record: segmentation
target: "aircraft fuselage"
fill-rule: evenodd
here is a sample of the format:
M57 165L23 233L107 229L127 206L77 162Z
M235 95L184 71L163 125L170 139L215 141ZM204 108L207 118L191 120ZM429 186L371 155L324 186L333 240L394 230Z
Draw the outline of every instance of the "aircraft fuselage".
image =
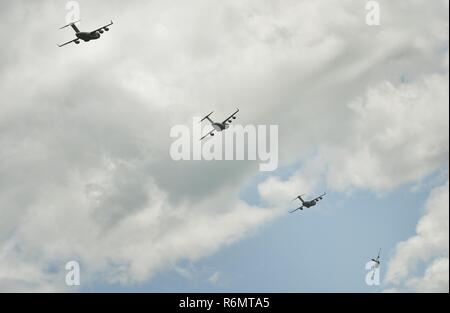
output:
M95 40L100 38L101 36L99 32L80 32L76 34L77 38L78 38L86 42L90 41L91 40Z
M212 127L213 126L215 130L219 132L224 130L226 129L228 125L227 124L217 123L212 123Z
M306 201L308 202L304 202L303 205L304 206L307 208L309 208L316 205L318 203L315 201Z

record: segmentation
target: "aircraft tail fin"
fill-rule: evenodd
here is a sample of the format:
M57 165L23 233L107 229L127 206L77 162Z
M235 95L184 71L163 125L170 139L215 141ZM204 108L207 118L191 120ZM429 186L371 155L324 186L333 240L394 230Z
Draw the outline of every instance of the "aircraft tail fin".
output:
M211 121L212 122L210 119L210 117L214 112L213 110L212 112L205 116L200 122L202 122L207 119Z
M304 199L303 201L302 196L304 196L304 194L297 196L293 201L297 200L298 199L303 203L304 203Z

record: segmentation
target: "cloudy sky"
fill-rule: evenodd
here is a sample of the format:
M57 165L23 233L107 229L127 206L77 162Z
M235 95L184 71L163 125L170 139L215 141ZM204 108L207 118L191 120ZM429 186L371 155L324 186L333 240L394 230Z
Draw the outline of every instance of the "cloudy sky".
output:
M366 24L366 0L182 0L120 1L80 0L82 30L91 30L113 20L113 28L98 41L59 48L55 45L75 38L72 29L59 30L66 22L66 0L0 0L0 224L0 291L253 291L290 292L329 291L406 292L449 292L449 194L448 171L449 147L449 47L448 0L380 0L380 26ZM243 125L279 125L279 168L273 172L260 173L257 161L173 161L169 153L171 144L170 129L175 125L192 125L192 118L214 111L217 117L231 113L238 106L241 110L238 121ZM317 207L292 216L286 213L294 207L290 200L300 192L312 196L327 190L329 196ZM381 285L368 287L365 282L367 261L375 255L382 248ZM81 265L81 287L65 286L65 264L73 259Z

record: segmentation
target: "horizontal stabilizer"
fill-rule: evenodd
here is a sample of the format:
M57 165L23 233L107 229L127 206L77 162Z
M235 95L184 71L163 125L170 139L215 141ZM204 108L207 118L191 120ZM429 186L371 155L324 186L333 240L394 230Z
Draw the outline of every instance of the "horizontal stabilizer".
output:
M210 113L201 120L200 122L202 122L207 119L209 119L209 118L214 112L214 111Z
M60 29L64 29L65 28L73 25L81 21L82 20L78 20L78 21L73 22L66 25L60 28Z

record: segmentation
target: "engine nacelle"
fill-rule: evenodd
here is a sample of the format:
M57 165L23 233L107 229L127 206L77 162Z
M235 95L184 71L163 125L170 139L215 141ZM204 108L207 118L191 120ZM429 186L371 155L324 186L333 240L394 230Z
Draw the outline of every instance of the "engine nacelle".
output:
M76 43L74 44L80 44L80 41L78 40L74 42Z
M109 28L105 27L107 28L104 28L105 31L109 31Z

